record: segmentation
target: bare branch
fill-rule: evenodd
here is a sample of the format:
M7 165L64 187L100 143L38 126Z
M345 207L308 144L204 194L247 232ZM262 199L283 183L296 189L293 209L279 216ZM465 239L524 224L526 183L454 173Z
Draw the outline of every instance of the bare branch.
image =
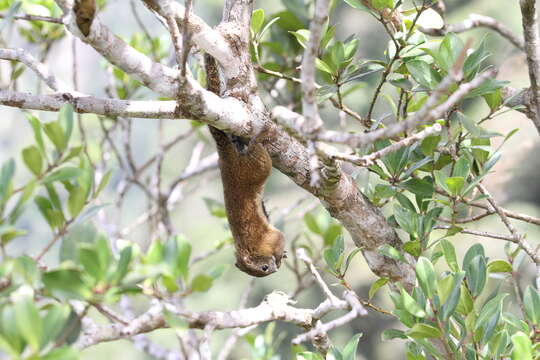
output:
M323 280L321 276L315 267L312 261L308 256L304 248L297 249L296 256L306 264L314 277L316 281L323 291L325 295L332 305L335 306L341 301L331 292L327 285Z
M347 310L352 307L346 300L340 300L334 307L326 300L314 309L295 308L291 305L291 299L285 294L281 292L273 292L265 297L263 301L256 307L224 312L213 311L197 313L186 309L180 309L171 304L153 304L148 311L133 320L126 326L117 323L106 325L96 325L85 329L83 334L78 340L76 346L81 349L103 342L127 338L140 334L167 327L163 316L163 307L188 322L190 327L203 329L209 326L217 330L222 329L248 327L265 322L279 320L286 321L304 328L310 327L312 323L329 312L335 310Z
M432 122L440 118L445 113L458 103L471 91L496 74L496 70L492 69L481 74L471 81L460 85L442 104L438 105L440 98L445 94L456 79L453 75L449 75L444 79L425 102L424 106L409 119L368 133L358 134L343 133L329 130L322 131L317 135L318 140L326 142L335 143L346 144L354 148L370 144L380 139L388 138L399 134L407 130L412 129L420 125ZM279 118L291 122L299 122L300 115L293 112L284 107L278 106L272 112L274 118Z
M238 63L228 43L222 35L217 31L213 29L200 18L192 13L187 24L189 31L192 35L192 39L195 44L215 58L219 63L228 77L233 77L237 76L239 71L238 67ZM148 7L164 18L173 18L180 22L184 20L185 8L181 4L175 1L167 0L142 0Z
M514 236L505 235L496 233L489 232L470 229L463 229L459 232L466 234L474 235L478 236L491 238L495 239L508 241L512 242L517 243L517 242ZM435 229L444 229L448 230L449 229L453 227L449 225L437 225L436 224Z
M17 49L0 49L0 59L18 61L25 64L41 78L51 89L55 91L64 92L69 91L68 86L60 80L55 77L44 64L41 63L36 59L27 51L24 49L21 48Z
M322 29L328 18L329 0L317 0L315 7L313 18L310 23L310 35L303 55L301 77L302 99L302 109L305 120L303 124L302 133L306 135L308 139L307 147L310 159L309 161L311 172L311 186L317 185L320 179L319 170L319 162L316 153L316 149L317 145L311 140L318 132L322 128L323 124L319 114L316 99L317 86L315 80L315 62L318 56L320 42L322 33Z
M374 163L375 160L379 159L404 147L408 146L425 138L440 132L442 128L440 124L434 124L434 125L409 137L405 138L382 149L365 156L360 157L358 156L341 153L331 153L330 156L334 158L352 163L361 166L369 166Z
M522 20L525 42L525 51L527 55L527 60L529 71L529 76L531 85L532 99L535 111L535 116L531 118L540 134L540 43L539 30L537 18L536 0L520 0L520 4L522 16Z
M70 32L94 48L100 54L110 62L118 67L128 74L140 81L154 91L163 96L173 97L177 92L178 85L177 81L178 71L177 71L159 63L154 62L148 57L127 44L115 35L103 24L96 17L92 22L89 32L86 36L80 32L73 13L73 0L56 0L57 4L61 7L64 13L64 21L66 26Z
M524 40L512 31L510 28L491 17L475 14L470 14L468 18L461 23L444 25L446 26L441 29L437 29L429 28L431 29L419 28L424 33L433 36L443 36L449 33L459 33L480 27L485 27L493 30L500 34L504 38L511 42L514 46L523 51L525 50Z
M41 21L53 23L58 24L63 24L63 23L62 19L53 17L36 15L27 14L25 15L17 15L13 16L13 19L17 20L34 21ZM6 14L0 14L0 18L6 18Z

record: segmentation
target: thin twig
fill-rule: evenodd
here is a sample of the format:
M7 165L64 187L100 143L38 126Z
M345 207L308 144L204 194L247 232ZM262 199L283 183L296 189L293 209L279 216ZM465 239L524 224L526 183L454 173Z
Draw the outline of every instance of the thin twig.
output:
M56 18L47 16L43 16L26 14L27 15L16 15L12 17L12 18L16 20L35 21L41 21L59 24L63 24L63 22L61 18ZM0 18L6 18L6 14L0 14Z

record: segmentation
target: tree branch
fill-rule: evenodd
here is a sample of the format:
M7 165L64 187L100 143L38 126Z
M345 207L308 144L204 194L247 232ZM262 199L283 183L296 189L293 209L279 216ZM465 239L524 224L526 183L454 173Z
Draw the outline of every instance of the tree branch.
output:
M420 27L420 31L428 35L435 36L443 36L449 33L459 33L480 27L485 27L495 31L501 35L501 36L509 41L520 50L525 51L525 47L523 38L513 32L510 28L493 18L487 16L475 14L470 14L468 18L461 23L453 24L447 24L441 29L432 29L434 28L426 29Z
M229 44L219 32L213 29L199 17L194 14L190 14L187 24L189 32L192 34L191 40L198 46L214 57L219 63L228 77L234 77L238 75L239 70L237 66L238 62L229 45ZM183 22L185 12L185 8L179 2L168 0L142 0L146 6L154 11L163 18L171 18L176 19L179 23Z
M527 57L532 96L532 101L535 111L534 117L530 117L540 134L540 44L539 29L537 21L537 17L536 0L520 0L520 4L522 16L522 20L525 42L525 50Z
M67 85L52 75L47 67L36 59L27 51L21 48L18 49L0 49L0 59L16 61L23 63L29 67L33 71L54 91L63 92L70 91Z

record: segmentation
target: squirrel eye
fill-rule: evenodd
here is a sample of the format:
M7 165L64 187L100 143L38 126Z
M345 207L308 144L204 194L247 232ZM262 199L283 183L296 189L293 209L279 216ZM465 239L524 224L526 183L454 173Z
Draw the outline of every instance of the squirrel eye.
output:
M262 271L266 271L265 272L269 269L268 265L264 265L261 267Z

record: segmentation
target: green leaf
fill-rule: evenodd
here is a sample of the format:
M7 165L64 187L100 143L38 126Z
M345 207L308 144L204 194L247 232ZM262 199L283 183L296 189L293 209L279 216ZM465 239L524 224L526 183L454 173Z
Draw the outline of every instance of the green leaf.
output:
M337 238L342 235L342 227L339 223L335 222L331 222L324 232L324 244L327 246L334 244Z
M63 159L63 162L66 162L80 155L84 148L83 146L75 146L77 147L72 147L67 154Z
M502 311L504 300L509 294L507 293L500 293L485 304L483 306L476 320L475 328L474 326L475 331L483 328L487 328L487 325L489 325L491 319L496 318L498 319L499 316Z
M261 39L268 30L276 21L280 20L279 16L272 19L266 24L262 30L259 35L259 39Z
M117 267L115 271L111 277L111 284L115 285L120 284L128 272L128 268L131 261L132 255L133 250L131 246L127 246L123 248L120 254L120 258L118 261Z
M97 241L98 237L97 231L93 224L89 223L79 223L69 227L67 234L62 237L59 255L60 263L67 260L78 261L78 248L84 244L92 244Z
M461 157L456 163L454 167L453 175L465 179L469 176L470 170L470 164L469 160L465 157Z
M344 0L347 4L354 8L359 10L366 11L370 12L370 9L361 3L360 0Z
M447 181L447 177L442 171L436 170L435 172L434 170L434 175L436 183L439 187L443 189L446 193L451 194L451 191L447 184L446 179Z
M211 287L214 279L210 276L205 274L199 274L192 280L191 284L191 288L193 292L204 292L208 291Z
M369 299L372 299L373 297L380 288L389 282L389 279L387 278L379 278L372 284L369 290L368 295Z
M309 40L310 34L309 30L305 29L300 29L300 30L292 32L290 33L294 35L300 45L304 48L305 48L307 43Z
M327 46L329 42L333 39L335 35L336 27L335 25L332 25L328 27L324 33L323 37L321 38L320 47L321 51L323 51Z
M470 99L492 93L499 89L500 89L509 84L509 81L503 81L492 78L488 78L486 81L476 88L468 93L463 99Z
M45 148L42 135L41 123L40 122L36 117L31 114L25 111L25 115L32 128L34 135L35 140L38 147L43 154L45 152Z
M415 194L423 197L428 198L432 197L434 190L433 184L430 182L424 179L413 178L401 184L405 189Z
M475 51L468 55L464 63L463 70L464 70L465 78L468 80L472 79L477 74L480 69L481 64L491 55L486 49L487 36L484 36L479 46Z
M63 347L54 349L45 355L40 357L41 360L77 360L80 358L79 354L75 348L69 347L65 346L67 347Z
M104 190L108 183L111 177L112 173L112 171L110 170L106 172L101 179L97 187L95 192L94 197L96 197Z
M456 197L460 195L463 188L465 184L465 179L461 177L450 177L445 179L446 184L449 190L450 190L450 194Z
M427 324L421 323L416 323L411 329L406 332L406 335L414 339L437 338L441 337L441 333L439 329L433 326Z
M360 248L355 248L357 249L352 250L347 257L345 262L345 266L342 272L342 273L346 273L352 260L361 250Z
M397 338L406 339L406 335L404 331L396 329L385 329L381 335L382 340L384 341L393 339Z
M36 146L33 145L26 148L22 151L23 160L25 164L34 175L38 176L41 172L43 163L40 151Z
M300 352L295 355L297 355L297 359L295 360L324 360L324 359L320 354L311 352Z
M100 262L95 249L89 246L84 246L79 248L78 257L79 262L83 267L86 273L92 277L96 283L102 280L104 277L106 269L101 266Z
M25 296L18 298L14 305L17 328L19 332L32 349L37 352L41 345L41 339L43 335L43 324L38 310L30 296Z
M13 266L13 276L16 280L19 277L28 284L32 286L36 285L40 278L40 272L35 261L29 256L24 255L18 257L14 259Z
M76 299L83 300L88 299L92 296L92 292L83 280L81 271L73 269L57 269L43 274L43 281L47 289L57 296L69 299Z
M445 237L450 237L455 235L463 231L463 228L460 227L455 225L452 225L447 231L445 235Z
M378 10L384 10L385 8L392 9L394 8L394 1L392 0L372 0L372 5Z
M316 68L321 71L325 72L331 75L334 75L335 73L329 65L324 61L318 58L315 59Z
M472 296L478 296L482 291L485 285L487 278L487 267L485 257L482 255L478 255L473 258L469 264L465 269L467 274L467 282L471 291Z
M359 340L362 335L361 333L359 334L355 334L349 341L344 348L342 352L342 359L345 360L355 360L356 358L356 354Z
M440 76L436 71L432 69L431 65L421 60L413 60L406 63L407 69L414 79L422 86L426 88L431 89L435 88L440 81L441 80Z
M461 288L463 279L465 276L465 272L459 272L453 276L453 280L454 280L452 289L450 293L442 307L441 316L443 321L447 321L451 315L453 315L455 310L458 305L461 295Z
M315 217L311 212L307 212L304 216L304 221L310 231L316 234L322 235L323 233L317 222L316 218Z
M470 314L473 311L474 307L474 303L471 295L464 283L462 283L461 288L461 293L459 302L457 307L456 310L460 313L466 316Z
M48 310L47 313L43 319L43 323L44 329L43 333L44 335L43 339L42 344L45 345L56 340L59 335L61 334L68 319L70 314L70 310L69 306L65 305L55 305Z
M81 187L77 186L72 189L69 193L68 202L68 209L72 218L76 218L84 207L86 202L86 193Z
M263 9L257 9L253 11L251 21L251 31L255 34L257 34L260 30L261 29L265 19L265 13Z
M413 241L409 241L403 244L403 250L410 254L416 258L420 256L422 252L422 248L421 243L418 239Z
M528 285L524 293L523 301L525 309L525 312L528 318L532 323L536 325L540 324L540 296L537 290L530 285Z
M10 341L6 338L0 334L0 350L4 350L3 351L11 356L11 358L15 359L19 358L20 353L21 351L17 347L18 344L16 344Z
M84 173L82 170L76 167L67 166L62 168L55 171L47 176L43 180L43 184L47 184L58 181L66 181L71 180L80 176Z
M417 236L417 223L418 217L415 211L414 212L408 209L397 204L395 204L394 209L394 216L396 221L403 230L412 236Z
M453 66L457 58L461 52L463 47L463 43L462 42L457 35L453 33L449 33L445 37L441 43L439 48L439 52L436 60L438 65L444 70L448 73Z
M167 241L165 245L165 249L164 254L165 260L173 272L170 274L174 277L182 276L183 280L187 280L189 273L188 266L192 248L190 243L181 235L177 235Z
M533 360L532 343L528 335L522 332L517 332L516 334L512 335L511 339L513 344L513 348L511 356L511 360Z
M207 198L203 198L204 201L207 208L212 216L220 218L224 218L228 215L226 215L226 211L224 205L220 202L213 199Z
M10 159L5 162L0 170L0 205L4 204L9 197L11 193L12 181L15 171L15 163L13 159Z
M22 236L27 234L27 231L18 229L14 227L7 225L0 225L0 239L1 243L5 245L15 238Z
M511 264L506 261L502 260L495 260L491 262L490 262L487 267L487 271L490 273L512 273L512 268Z
M53 215L54 214L54 210L52 205L50 201L46 198L41 196L35 196L34 200L40 212L47 222L52 229L58 225L56 219Z
M390 245L388 244L383 244L378 248L378 252L383 255L395 260L399 261L406 262L405 258L404 257L400 252Z
M436 277L434 268L432 264L428 259L424 257L419 257L416 267L416 273L419 284L427 298L432 298L436 291Z
M43 125L44 132L59 152L64 152L66 144L65 143L65 136L64 131L58 122L51 122Z
M464 257L463 262L463 269L466 269L473 258L481 254L484 258L485 256L484 249L482 245L480 244L475 244L469 248Z
M70 139L72 134L73 128L74 110L73 105L67 103L60 109L59 114L59 118L58 122L62 125L64 134L63 139L63 149L67 148Z
M159 239L155 239L157 240L152 241L147 251L146 256L143 257L143 263L148 264L157 264L161 262L163 257L164 249L163 245Z
M25 185L22 189L22 193L19 198L16 204L13 208L9 216L9 223L15 223L22 213L24 206L32 196L38 184L34 181L32 181ZM0 197L0 204L2 201Z
M414 316L422 318L426 316L426 313L420 306L412 296L407 293L404 289L401 289L401 299L404 307L407 312Z
M498 89L494 91L494 92L483 95L483 97L486 103L489 107L492 112L497 110L502 104L503 103L503 99L501 91L501 89Z
M433 155L433 154L441 140L440 134L435 136L429 136L423 139L421 145L422 150L425 155L429 156Z

